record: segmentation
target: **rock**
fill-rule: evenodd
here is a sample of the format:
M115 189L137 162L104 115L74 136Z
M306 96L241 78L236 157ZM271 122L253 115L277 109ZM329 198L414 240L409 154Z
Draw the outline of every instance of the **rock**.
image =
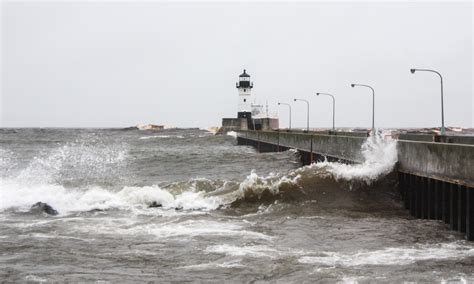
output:
M162 207L162 204L158 203L155 201L154 201L147 207L150 208L155 208Z
M134 130L138 130L138 127L134 126L129 127L123 128L120 130L125 131Z
M95 208L95 209L90 210L89 212L95 213L96 212L102 212L106 210L102 209Z
M37 212L43 212L49 215L54 215L52 216L58 215L58 211L56 210L51 206L46 203L40 202L38 202L32 206L30 211Z

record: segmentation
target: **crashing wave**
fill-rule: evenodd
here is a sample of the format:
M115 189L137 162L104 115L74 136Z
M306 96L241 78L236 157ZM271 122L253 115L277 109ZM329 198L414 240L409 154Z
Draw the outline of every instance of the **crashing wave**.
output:
M28 167L17 176L12 178L2 178L0 211L15 208L26 211L37 202L46 202L62 213L99 209L104 210L114 208L134 210L134 208L147 208L151 205L158 205L163 209L204 210L214 210L223 206L231 206L239 202L269 200L284 197L304 196L312 191L318 191L318 188L328 188L336 186L338 181L356 182L361 181L369 184L391 172L397 160L396 142L382 132L375 136L369 137L361 149L365 161L360 164L346 164L325 161L296 169L285 174L277 173L261 176L254 170L241 182L198 179L161 186L156 185L139 187L126 186L118 190L106 189L99 186L89 186L85 188L68 188L56 182L56 175L76 169L86 169L88 172L80 172L79 176L97 174L111 168L115 169L126 156L126 151L120 147L116 148L82 145L67 145L58 149L48 156L35 158ZM3 160L8 158L6 154Z
M341 179L346 180L361 180L368 184L390 173L393 169L398 159L397 154L397 149L396 140L392 139L390 134L385 132L380 132L375 135L368 137L361 150L364 160L364 162L360 164L346 164L335 162L330 162L326 161L318 163L312 165L312 167L325 170L337 180Z

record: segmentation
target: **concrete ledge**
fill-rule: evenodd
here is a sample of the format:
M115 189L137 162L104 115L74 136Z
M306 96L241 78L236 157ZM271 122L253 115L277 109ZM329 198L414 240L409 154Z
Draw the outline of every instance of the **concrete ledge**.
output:
M293 133L270 131L238 131L238 137L274 145L281 147L298 149L298 150L330 157L353 162L363 162L363 159L360 150L363 143L365 142L366 138L362 137L353 137L337 135L312 134L304 133Z
M398 152L399 169L404 172L452 182L454 181L458 184L462 184L467 186L474 187L474 145L443 143L398 140L397 144Z
M290 148L294 148L300 150L311 152L312 148L312 136L311 134L303 133L294 134L290 133L280 133L279 140L279 145L282 146Z
M361 137L336 136L328 135L313 135L313 152L320 154L324 156L330 156L338 158L355 162L363 162L363 158L361 152L361 148L366 139Z
M398 134L398 135L397 139L402 140L413 141L436 142L448 143L459 144L463 144L474 145L474 137L472 136L451 136L453 135L445 136L441 136L437 134L430 134L410 133L401 133L403 134Z

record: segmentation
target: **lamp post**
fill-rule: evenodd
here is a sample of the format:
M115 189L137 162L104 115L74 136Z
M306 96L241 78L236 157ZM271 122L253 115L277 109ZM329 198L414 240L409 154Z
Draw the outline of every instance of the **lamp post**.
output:
M374 124L375 110L375 93L374 89L370 86L369 85L357 84L351 84L351 87L359 86L364 87L370 88L372 91L373 98L372 113L372 132L374 132L375 128Z
M297 101L302 101L306 102L307 106L307 132L309 132L309 102L307 100L303 99L295 99L297 98L294 99L295 103Z
M326 93L316 93L317 96L321 95L330 96L332 98L333 104L333 117L332 130L335 131L335 97L333 95Z
M443 135L447 134L445 133L444 116L444 112L443 93L443 79L441 74L437 71L429 69L414 69L410 69L410 71L413 75L416 71L420 71L436 73L440 77L441 89L441 120L442 124L441 131L441 135L445 136Z
M289 107L289 130L291 130L291 105L286 103L282 103L278 102L278 105L285 105Z

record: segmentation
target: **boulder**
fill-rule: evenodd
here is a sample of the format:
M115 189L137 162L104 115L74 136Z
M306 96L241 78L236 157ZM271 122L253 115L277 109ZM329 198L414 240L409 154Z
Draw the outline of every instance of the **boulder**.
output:
M58 211L53 208L53 207L46 203L41 202L37 202L31 207L30 212L43 212L49 215L54 215L52 216L58 215Z
M154 201L147 207L151 208L155 208L162 207L162 204L158 203L155 201Z

